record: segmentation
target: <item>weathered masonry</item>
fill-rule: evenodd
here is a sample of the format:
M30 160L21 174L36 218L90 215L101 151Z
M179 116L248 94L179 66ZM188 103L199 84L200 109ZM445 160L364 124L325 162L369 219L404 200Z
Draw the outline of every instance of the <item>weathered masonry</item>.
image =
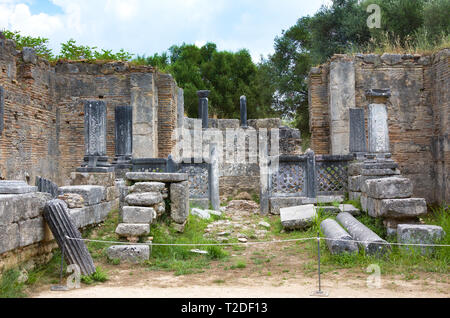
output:
M53 67L49 62L38 57L31 51L17 51L14 42L10 40L0 40L0 179L15 180L27 180L32 184L37 176L46 177L61 186L70 184L70 173L81 167L84 161L85 147L84 114L86 102L98 101L106 104L106 155L110 160L116 158L120 164L132 155L136 158L148 158L167 157L174 145L172 138L172 131L184 123L183 89L178 88L171 75L161 74L151 67L137 66L125 62L103 63L71 62L59 62ZM132 107L132 154L129 147L124 153L123 147L116 147L116 138L126 141L127 136L116 135L116 111L120 107Z
M358 152L368 144L366 137L358 138L362 133L360 127L352 127L350 119L364 117L367 123L369 113L366 91L373 89L390 89L391 95L388 99L387 104L390 147L393 159L398 163L403 175L412 180L414 187L414 196L426 198L428 203L450 202L450 145L449 141L450 125L449 98L450 86L450 50L446 49L432 55L412 55L384 54L380 56L375 54L335 55L326 64L313 68L310 73L309 84L310 128L312 135L312 149L318 154L344 155ZM367 124L362 128L368 137ZM352 142L354 149L350 149Z

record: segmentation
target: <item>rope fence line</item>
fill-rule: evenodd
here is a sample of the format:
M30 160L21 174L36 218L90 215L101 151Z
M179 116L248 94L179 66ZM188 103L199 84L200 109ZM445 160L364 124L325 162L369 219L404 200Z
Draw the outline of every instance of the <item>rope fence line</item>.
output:
M107 241L87 239L72 238L68 236L64 237L69 240L89 242L103 243L107 244L130 245L161 246L237 246L241 245L243 246L265 244L285 243L294 242L316 240L330 241L353 242L361 244L368 244L370 243L382 245L409 246L432 247L450 247L450 245L438 244L426 244L404 243L395 243L372 241L360 241L356 240L336 239L325 238L317 237L313 237L294 239L284 240L262 241L258 242L236 243L183 243L179 244L159 243L154 243L150 242L146 243L136 243L113 241Z

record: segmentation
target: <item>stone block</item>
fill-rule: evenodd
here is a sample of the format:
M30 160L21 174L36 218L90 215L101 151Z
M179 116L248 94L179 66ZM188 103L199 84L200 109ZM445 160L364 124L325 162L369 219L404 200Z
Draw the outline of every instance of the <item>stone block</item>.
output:
M106 201L112 201L118 198L119 198L120 195L118 187L114 186L110 187L107 187L106 190Z
M45 233L44 221L43 217L38 217L38 218L26 220L26 221L19 222L19 231L20 241L19 245L22 247L30 245L41 241L44 239Z
M395 177L389 177L391 178L374 179L370 180L366 180L362 187L362 192L367 194L367 196L377 199L393 199L408 198L412 196L413 186L410 180L411 179Z
M6 225L0 224L0 254L10 251L19 247L20 239L19 232L19 228L18 224L12 224Z
M70 177L70 181L71 185L93 185L107 187L111 187L115 185L115 172L101 173L90 173L72 172Z
M170 214L171 218L175 223L182 224L186 221L189 215L189 183L186 181L178 183L172 183L170 186L170 200L171 202L170 207L171 209Z
M120 224L119 224L115 231L119 236L124 237L138 237L148 235L150 232L150 225L148 224L128 224L122 223Z
M168 182L166 183L173 182L177 182L188 181L188 174L182 173L167 173L145 172L129 172L126 174L126 178L131 181L140 182Z
M356 176L361 175L362 168L363 166L363 162L354 162L356 163L351 163L348 167L348 175L351 176Z
M133 224L140 223L147 223L151 224L152 222L156 217L156 212L153 208L147 207L138 207L127 206L123 207L123 223L129 223Z
M304 197L273 197L269 199L270 205L270 213L272 214L279 215L280 213L280 209L292 206L298 206L302 204L303 204Z
M119 260L122 262L126 262L135 264L143 262L149 259L150 255L150 247L146 245L120 245L116 246L112 246L107 249L107 255L110 260Z
M280 213L281 221L283 228L287 230L304 230L310 226L316 216L316 211L314 205L310 204L309 205L305 205L287 208L280 209Z
M190 206L194 206L198 207L202 209L208 209L210 205L210 201L209 198L189 198Z
M361 170L361 174L364 176L400 176L401 174L400 170L398 169L391 169L387 168L389 169L363 169Z
M375 217L389 218L400 219L405 218L418 217L423 216L427 214L427 207L425 199L418 198L396 199L389 199L379 200L368 198L368 211L370 216Z
M133 185L130 189L130 193L134 193L153 192L162 192L165 188L165 184L160 182L138 182Z
M426 225L399 224L397 230L397 239L399 243L410 244L438 244L441 239L446 235L446 234L441 226ZM401 248L404 250L409 251L420 251L424 255L429 255L434 251L434 247L428 247L409 246Z
M125 201L128 205L133 206L138 206L151 207L157 204L162 202L163 200L161 193L157 192L148 192L144 193L133 193L129 194L125 197Z
M34 49L30 47L23 47L22 52L22 58L25 63L30 63L36 65L37 63L37 57L36 53Z
M33 186L29 186L26 182L17 180L0 180L0 194L24 194L28 193L37 192L37 187Z
M118 207L118 199L107 202L103 202L99 204L78 209L70 209L69 214L73 221L75 225L78 229L83 228L89 225L96 224L103 222L107 217L112 210Z
M35 218L41 215L47 201L51 200L51 195L47 193L34 192L36 193L31 193L15 195L0 195L0 225L6 225L15 222L32 218Z
M353 253L358 253L358 247L349 234L334 220L330 219L325 219L321 224L321 228L325 236L328 240L326 242L329 249L332 254Z
M59 195L63 195L67 193L73 193L78 194L82 196L84 200L84 204L87 206L95 205L100 203L106 199L106 191L105 187L99 186L84 185L76 186L59 187Z

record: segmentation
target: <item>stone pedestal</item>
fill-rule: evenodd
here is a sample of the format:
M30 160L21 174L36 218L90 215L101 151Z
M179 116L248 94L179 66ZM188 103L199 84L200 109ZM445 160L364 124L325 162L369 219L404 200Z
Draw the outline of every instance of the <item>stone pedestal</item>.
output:
M349 142L350 153L355 154L356 159L359 160L363 159L365 154L367 153L367 146L365 124L365 117L363 108L353 108L349 110L350 124L350 144Z
M107 132L106 121L106 104L102 101L86 101L84 107L84 122L85 144L85 153L84 162L81 167L77 169L77 172L110 172L115 170L108 161L108 157L106 155L106 136Z

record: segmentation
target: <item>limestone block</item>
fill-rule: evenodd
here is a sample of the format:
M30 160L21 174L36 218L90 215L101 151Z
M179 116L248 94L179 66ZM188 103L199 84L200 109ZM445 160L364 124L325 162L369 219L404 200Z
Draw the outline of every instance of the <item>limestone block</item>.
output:
M115 185L115 172L101 173L90 173L72 172L70 178L71 185L93 185L97 186L110 187Z
M325 236L328 240L326 242L329 249L332 254L351 253L358 253L358 247L349 234L334 220L330 219L325 219L321 224L321 228ZM339 241L332 241L337 240Z
M188 181L177 183L172 183L170 186L170 199L171 203L170 206L171 210L170 214L171 218L175 223L182 224L186 221L189 215L189 185Z
M392 177L387 178L366 180L362 187L362 192L367 194L369 198L370 197L377 199L388 199L407 198L412 196L413 186L410 180L406 178Z
M133 193L129 194L125 197L125 201L128 205L133 206L138 206L151 207L157 204L162 202L163 200L161 193L157 192L147 192L143 193Z
M27 246L43 240L45 235L44 219L42 217L38 217L38 218L26 220L26 221L19 222L19 226L20 246L21 247Z
M130 224L120 223L116 229L116 234L123 237L138 237L148 235L150 232L150 225L148 224Z
M112 210L118 207L118 199L107 202L102 202L102 203L78 209L70 209L69 214L73 221L75 225L78 229L83 228L89 225L96 224L103 222L107 217Z
M6 225L0 224L0 254L2 254L8 251L18 248L20 244L19 228L18 224L12 224Z
M0 194L22 194L35 192L37 191L37 187L33 186L29 186L25 181L15 180L0 180Z
M112 246L107 249L107 255L110 260L119 260L122 262L127 262L135 264L148 260L150 255L150 247L145 245L119 245L117 246Z
M135 193L135 192L139 193L146 192L161 192L165 189L165 184L160 182L136 182L130 189L130 193Z
M316 208L315 206L316 212L322 211L323 213L332 214L337 214L341 212L341 211L338 207L332 206L317 206Z
M151 224L154 218L155 220L156 216L156 212L153 208L147 207L139 207L125 206L127 207L123 207L123 222L126 223L136 224L137 223L147 223Z
M443 228L439 226L425 225L399 224L397 230L397 239L399 243L412 244L437 244L445 235ZM432 253L434 249L433 247L414 247L410 246L408 247L401 247L405 250L413 251L420 251L423 255L427 255Z
M368 211L370 216L375 217L389 218L400 219L405 218L418 217L423 216L427 214L427 207L425 199L419 198L395 199L388 199L380 200L368 198Z
M316 215L316 211L314 205L310 204L309 205L305 205L280 209L280 213L281 221L283 228L289 230L303 230L309 227L312 223Z
M63 195L67 193L73 193L78 194L82 196L84 200L84 204L87 206L95 205L100 203L106 199L106 191L105 187L101 186L84 185L76 186L59 187L59 195Z
M361 174L361 171L364 164L363 162L354 162L356 163L351 163L348 167L348 175L351 176L357 176Z
M47 201L51 200L51 195L47 193L34 192L36 193L31 193L15 195L0 195L0 224L5 225L22 220L30 219L31 218L35 218L41 215Z
M37 64L37 57L36 53L34 49L30 47L23 47L22 52L22 58L25 63Z
M152 182L180 182L188 180L188 174L182 173L166 173L146 172L128 172L125 177L129 180L139 182L144 182L148 181Z
M119 197L120 194L119 191L118 187L114 186L110 187L107 187L106 190L106 201L110 201L114 200Z

